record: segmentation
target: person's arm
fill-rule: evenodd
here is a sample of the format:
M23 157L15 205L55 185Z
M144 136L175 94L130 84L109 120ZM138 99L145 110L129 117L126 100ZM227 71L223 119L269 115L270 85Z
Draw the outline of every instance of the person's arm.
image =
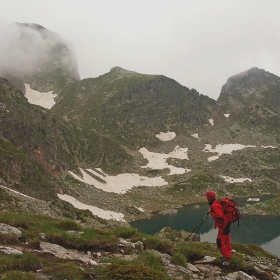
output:
M210 214L215 218L213 219L219 220L219 224L221 224L223 229L227 224L227 220L224 215L224 213L222 207L220 203L214 203L211 205L211 209Z
M215 218L223 218L224 216L224 212L223 214L222 208L220 204L221 203L213 203L211 206L210 214Z

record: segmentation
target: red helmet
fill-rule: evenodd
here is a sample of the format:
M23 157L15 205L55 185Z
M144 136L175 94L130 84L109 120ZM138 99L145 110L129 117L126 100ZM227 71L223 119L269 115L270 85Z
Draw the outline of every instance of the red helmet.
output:
M205 193L204 196L205 196L209 199L210 198L215 198L216 197L216 193L213 191L209 191Z

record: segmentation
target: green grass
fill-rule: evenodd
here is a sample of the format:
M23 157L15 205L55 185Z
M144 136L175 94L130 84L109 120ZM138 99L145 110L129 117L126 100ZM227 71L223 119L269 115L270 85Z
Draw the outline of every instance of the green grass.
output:
M200 260L206 255L215 257L218 259L220 255L220 254L217 248L216 244L212 244L207 242L199 243L189 242L191 243L179 244L175 245L172 250L172 255L181 254L184 256L190 261L195 261Z
M235 249L238 253L242 254L246 254L251 256L262 257L272 258L280 260L280 259L271 254L267 252L256 244L233 244L233 249ZM233 255L235 255L234 253Z
M143 239L144 247L144 248L149 249L154 249L160 251L158 252L166 253L170 253L172 248L172 246L171 242L168 242L161 239L155 236L146 236L144 240Z
M56 263L52 263L48 261L45 263L46 267L43 270L44 273L48 275L53 275L55 276L51 279L62 280L68 279L75 280L79 280L92 279L91 275L93 271L87 267L86 266L82 266L76 262L70 261Z
M148 266L146 266L138 264L130 264L132 263L124 264L118 264L114 263L106 267L103 272L102 279L103 280L165 280L169 279L160 271L156 270L153 269Z
M171 258L171 263L176 264L174 265L178 265L185 266L187 262L187 257L181 252L176 252L173 256L172 260Z
M157 256L152 253L148 252L141 252L136 260L136 262L141 264L144 265L148 266L156 270L164 270L161 260L160 256Z
M125 228L119 227L121 228L117 228L113 230L114 234L115 234L120 237L123 238L127 239L132 237L136 235L137 236L139 235L138 230L135 228Z
M262 210L268 213L278 215L280 214L280 197L276 197L278 198L275 198L265 201L265 203L258 203L254 205L255 208L261 210Z
M1 280L36 280L37 278L32 273L19 271L15 270L13 270L7 272L2 275Z
M21 255L10 255L6 256L1 254L0 257L0 272L3 272L11 270L18 270L27 271L40 269L42 267L42 263L41 262L35 255L27 253L25 253Z

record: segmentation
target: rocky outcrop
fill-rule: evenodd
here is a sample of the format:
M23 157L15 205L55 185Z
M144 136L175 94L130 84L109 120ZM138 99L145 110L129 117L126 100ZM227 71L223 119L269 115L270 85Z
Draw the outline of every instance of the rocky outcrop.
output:
M199 234L191 233L189 233L183 230L178 230L180 231L173 230L169 227L164 227L158 232L154 235L164 240L170 241L173 243L184 243L188 241L200 242L200 238Z
M14 235L18 237L21 237L22 236L22 232L18 229L9 225L2 223L0 223L0 233L5 234L9 234Z

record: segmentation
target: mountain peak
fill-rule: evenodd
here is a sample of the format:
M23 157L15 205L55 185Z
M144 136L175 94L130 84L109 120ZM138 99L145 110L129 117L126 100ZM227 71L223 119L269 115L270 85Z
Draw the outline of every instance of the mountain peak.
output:
M116 66L110 69L110 73L116 73L124 75L130 74L128 75L133 74L137 74L136 72L127 70L118 66Z
M253 89L261 90L266 88L270 85L274 85L279 82L280 82L280 78L277 76L271 73L264 70L265 69L260 69L256 67L254 67L238 74L232 76L228 78L226 84L223 85L220 96L228 96L233 94L237 91L241 93L249 92L248 91L252 92L255 90Z

